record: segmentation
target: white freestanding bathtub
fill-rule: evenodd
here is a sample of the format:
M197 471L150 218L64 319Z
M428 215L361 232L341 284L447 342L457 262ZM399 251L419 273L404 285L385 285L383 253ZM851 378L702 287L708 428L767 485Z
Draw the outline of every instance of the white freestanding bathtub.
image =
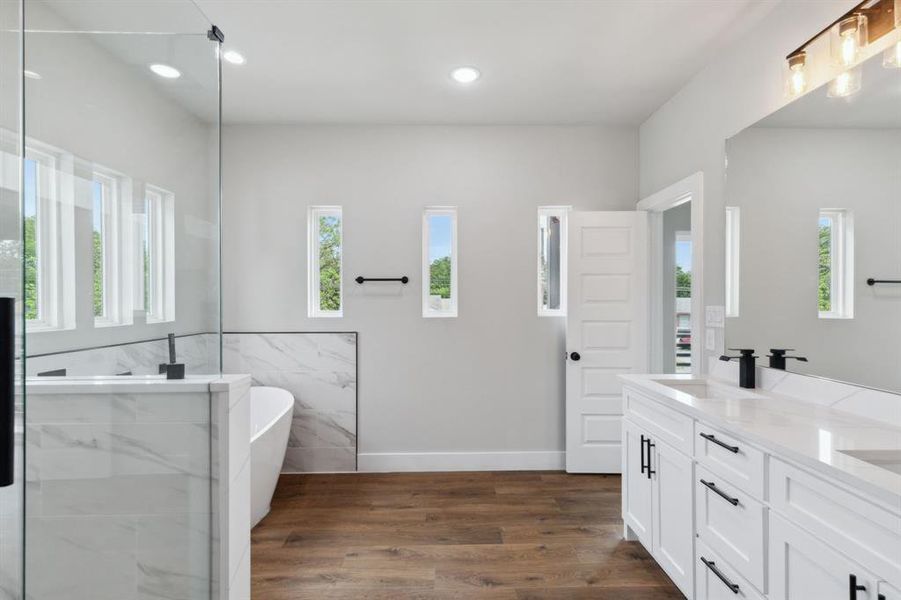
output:
M294 396L286 390L273 387L252 387L250 394L251 430L251 512L252 528L268 514L286 451L293 414Z

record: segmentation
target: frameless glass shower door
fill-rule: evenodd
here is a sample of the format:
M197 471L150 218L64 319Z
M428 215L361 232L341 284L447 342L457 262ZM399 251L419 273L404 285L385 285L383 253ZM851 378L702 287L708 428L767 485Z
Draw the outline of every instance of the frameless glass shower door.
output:
M213 534L210 382L221 373L219 245L220 36L192 1L25 0L0 3L0 356L11 351L13 361L0 361L0 401L13 392L16 419L7 418L9 402L0 405L0 600L127 600L143 598L208 599L216 595ZM14 309L6 329L4 305Z

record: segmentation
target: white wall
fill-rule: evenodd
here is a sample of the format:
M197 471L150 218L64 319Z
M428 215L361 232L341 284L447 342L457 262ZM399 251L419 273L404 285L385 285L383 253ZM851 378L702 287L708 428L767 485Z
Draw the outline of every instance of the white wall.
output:
M896 276L901 262L901 203L897 202L901 172L901 131L894 129L803 129L754 127L729 140L729 204L741 207L741 262L740 317L727 320L728 346L737 347L771 348L797 348L796 355L808 357L809 363L789 362L790 371L826 376L888 390L901 391L901 344L897 341L901 325L901 291L892 286L867 287L866 277L888 278ZM853 213L854 281L854 319L819 319L817 307L818 271L818 211L830 208L850 209Z
M579 210L629 210L637 199L637 132L633 129L598 127L356 127L230 126L224 130L224 330L229 331L359 331L359 447L361 453L535 451L558 452L563 449L563 319L536 317L536 207L569 203ZM311 320L306 317L306 210L313 204L336 204L344 206L345 318ZM421 213L427 205L459 206L459 319L422 319L421 315ZM356 285L352 278L359 276L410 276L410 285Z
M716 55L709 64L640 127L640 195L644 197L698 171L704 172L704 262L705 268L704 289L706 305L722 305L724 301L724 212L725 140L785 104L782 69L787 54L857 3L852 0L826 0L815 2L800 0L784 0L754 28L724 51ZM822 80L824 73L813 68L812 76L814 83ZM717 330L718 355L723 349L722 330Z

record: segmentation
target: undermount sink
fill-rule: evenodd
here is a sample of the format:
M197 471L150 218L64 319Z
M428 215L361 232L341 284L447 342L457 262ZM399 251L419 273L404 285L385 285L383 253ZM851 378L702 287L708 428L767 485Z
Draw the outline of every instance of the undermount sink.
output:
M839 452L868 463L901 475L901 450L837 450Z
M746 398L757 397L753 392L736 387L732 387L724 384L714 383L704 379L692 380L670 380L663 379L654 381L659 384L700 399L725 399Z

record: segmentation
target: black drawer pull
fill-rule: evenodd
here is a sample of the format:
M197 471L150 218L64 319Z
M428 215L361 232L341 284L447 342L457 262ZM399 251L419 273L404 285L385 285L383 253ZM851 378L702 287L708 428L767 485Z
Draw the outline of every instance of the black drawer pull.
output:
M853 574L849 574L849 596L850 600L856 600L858 596L857 593L859 591L866 591L866 586L857 584L857 576Z
M700 478L700 483L701 483L712 491L719 495L728 502L735 506L739 505L739 499L730 496L716 486L716 484L712 482L708 482Z
M717 439L713 434L702 433L698 434L703 438L735 454L739 453L740 449L738 446L734 446L727 444L722 441Z
M649 437L647 440L647 478L652 480L652 475L656 474L656 472L652 467L652 453L651 449L656 447L656 444L653 443Z
M732 582L717 568L714 561L709 561L702 556L701 555L700 559L704 565L716 575L734 594L738 594L740 589L739 585Z

